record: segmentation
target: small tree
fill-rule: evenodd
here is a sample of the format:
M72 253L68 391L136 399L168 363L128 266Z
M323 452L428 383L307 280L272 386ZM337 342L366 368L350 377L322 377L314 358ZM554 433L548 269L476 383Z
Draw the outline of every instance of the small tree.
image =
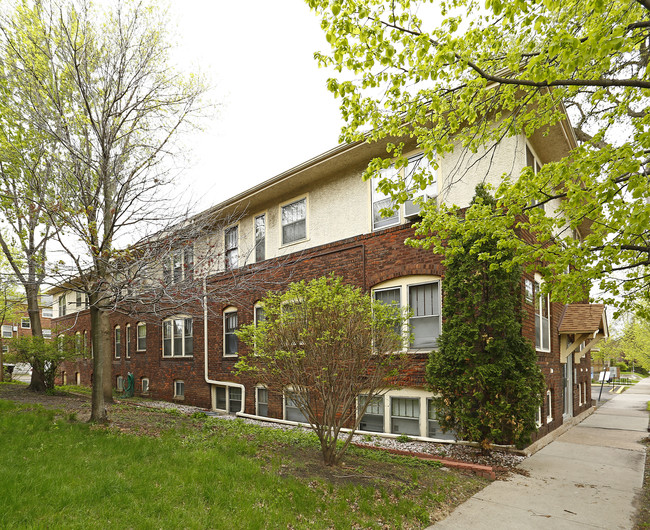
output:
M401 329L403 316L398 308L381 304L357 288L344 284L340 278L328 277L291 284L284 294L269 294L264 301L265 320L255 325L244 326L236 335L251 348L249 353L241 353L237 368L239 372L250 372L270 387L290 390L294 402L307 419L319 439L325 464L329 466L336 465L344 454L360 421L373 397L381 394L390 384L398 369L402 355L394 353L403 349ZM343 427L352 427L341 443L337 443ZM357 399L361 394L368 398L360 401L357 411Z
M49 340L39 336L24 336L11 339L10 350L15 361L21 363L26 363L32 366L37 365L42 366L43 372L43 380L46 390L50 390L54 388L55 378L62 363L67 360L71 360L79 354L75 350L74 337L60 337L56 340Z
M446 261L446 271L443 286L443 330L440 337L440 349L431 353L427 371L427 379L430 389L440 395L434 399L441 427L445 430L454 430L459 438L479 443L486 452L493 443L525 445L536 428L535 413L540 405L544 382L532 344L521 334L521 270L516 266L505 267L508 251L501 261L486 260L485 256L498 254L500 239L493 234L468 239L457 233L450 241L450 248L455 248ZM494 201L480 185L473 202L489 209L494 207Z

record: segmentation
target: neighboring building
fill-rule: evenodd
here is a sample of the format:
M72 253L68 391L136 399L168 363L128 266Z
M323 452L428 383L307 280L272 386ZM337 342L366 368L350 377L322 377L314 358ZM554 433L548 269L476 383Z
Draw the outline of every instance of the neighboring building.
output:
M26 303L22 300L16 300L15 306L10 311L11 316L0 323L0 342L3 354L8 353L10 339L22 336L27 336L32 334L31 323L28 315ZM44 338L52 338L52 325L51 321L53 314L52 310L53 295L41 295L40 300L41 324Z
M360 177L370 159L385 152L385 145L358 143L333 149L203 212L203 216L236 214L237 221L179 251L161 266L161 279L170 286L189 273L205 279L206 292L235 292L235 283L251 277L248 290L227 302L214 302L209 295L205 307L188 307L155 319L145 312L139 318L127 318L116 311L112 316L113 338L113 382L119 390L129 371L135 375L137 395L192 404L217 410L299 421L304 419L284 389L262 387L254 378L232 374L241 349L234 332L240 326L264 317L261 301L268 289L284 289L289 282L335 273L381 300L397 302L413 311L411 322L412 341L407 347L409 362L399 381L399 387L374 400L361 423L362 430L442 439L449 436L440 433L425 385L425 368L429 352L435 347L443 324L441 316L444 269L439 255L405 246L403 241L413 234L412 221L418 218L418 207L411 202L401 206L396 214L386 219L378 213L390 202ZM541 276L530 274L522 276L523 333L535 346L548 391L538 415L540 437L591 406L589 348L608 331L602 306L584 304L568 307L551 301L539 291ZM569 127L562 123L527 140L522 135L504 139L492 152L472 155L458 152L440 161L435 184L421 193L466 207L478 182L498 183L503 173L518 175L525 165L538 166L564 156L574 145ZM72 373L81 384L91 384L90 314L81 295L61 288L52 290L57 327L78 337L88 355L63 367L68 378ZM193 265L206 248L218 247L220 259L209 268ZM407 173L415 166L426 162L416 148L411 151Z

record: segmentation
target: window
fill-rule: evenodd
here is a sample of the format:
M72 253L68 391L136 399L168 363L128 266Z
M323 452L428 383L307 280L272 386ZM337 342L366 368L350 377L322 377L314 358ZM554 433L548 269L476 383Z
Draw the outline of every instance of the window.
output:
M361 411L366 402L370 401L366 409L365 413L362 417L359 425L359 429L372 432L384 432L384 396L374 396L370 398L366 395L360 395L358 399L358 410Z
M393 207L393 204L389 196L377 188L381 180L386 178L394 181L397 176L397 171L393 165L388 168L382 169L379 177L375 177L371 180L372 194L372 204L373 230L381 229L399 224L399 209L397 208L393 213L386 216L382 215L382 210Z
M122 375L118 375L116 378L116 389L119 391L123 391L124 389L124 379Z
M547 423L549 423L553 421L552 410L552 392L549 388L547 391L546 397L547 407Z
M227 400L226 387L219 387L219 385L216 389L216 408L220 410L227 410Z
M2 351L3 355L9 354L8 353L9 350L7 345L3 345L2 347Z
M541 406L536 410L535 417L535 421L536 425L538 428L542 426L542 408Z
M83 296L81 292L75 292L76 296L75 305L77 310L80 310L81 306L82 306Z
M254 319L256 327L259 323L260 323L264 321L266 319L265 314L264 306L259 303L255 305L254 310Z
M115 327L114 335L115 351L115 358L118 359L121 357L122 345L121 329L118 325L117 327Z
M529 146L527 144L526 149L526 165L531 168L534 174L537 174L541 169L541 164L535 156ZM538 198L532 198L530 202L531 206L538 206L542 210L544 210L544 203L540 204Z
M431 349L437 347L437 343L440 332L440 286L439 282L435 282L419 285L409 286L409 302L412 315L409 322L412 336L411 347Z
M578 393L578 398L579 398L578 402L579 406L581 406L583 405L583 401L582 396L583 398L582 387L582 383L581 383L577 385Z
M443 432L437 419L437 412L432 399L427 399L427 436L431 438L450 440L455 440L455 436L453 432Z
M66 296L67 295L63 294L59 296L58 303L58 310L59 317L67 315L66 314Z
M534 285L532 280L526 279L525 282L525 299L526 303L533 304L534 302Z
M186 317L175 317L163 321L163 357L188 357L193 355L193 323L192 318Z
M228 391L229 393L229 406L228 410L232 413L242 412L242 389L237 387L229 387Z
M92 344L89 340L88 332L84 329L84 344L85 352L87 352L90 354L90 358L94 357L93 356L93 351Z
M260 387L256 388L256 415L261 416L268 417L268 389Z
M131 347L130 349L131 341L131 328L130 324L126 326L125 331L125 356L127 359L130 358L131 354Z
M550 351L550 306L549 295L541 293L540 283L534 281L535 309L535 345L537 350L544 351Z
M387 282L387 286L374 289L373 294L376 300L386 304L394 305L398 307L409 307L412 315L409 321L409 332L411 339L409 346L412 349L432 349L436 348L441 329L441 289L439 280L431 281L425 275L408 279L400 279ZM395 332L400 332L398 323Z
M224 311L223 319L224 333L224 356L228 356L237 355L238 349L238 339L235 333L238 326L238 315L236 309L228 309Z
M43 318L53 318L53 312L52 308L53 302L53 295L41 295L42 315Z
M13 334L13 329L11 325L2 325L2 338L12 338Z
M42 329L42 334L43 338L50 339L51 339L52 335L51 329Z
M146 351L146 323L138 323L137 328L137 351Z
M587 397L587 382L583 382L583 404L588 404Z
M174 398L177 399L184 399L184 381L180 380L175 380L174 383Z
M265 215L263 214L255 217L255 261L260 262L265 260L265 248L266 230Z
M411 398L391 397L391 432L397 434L403 434L419 436L420 432L419 420L420 416L420 398Z
M82 385L81 384L81 377L79 372L76 372L75 375L75 384L78 386Z
M304 198L281 207L282 244L285 245L307 238L306 223L306 198Z
M21 328L24 329L30 329L31 327L31 323L29 318L21 318Z
M61 380L62 378L62 383L63 385L67 385L67 373L64 371L61 372L62 375Z
M81 332L76 332L75 335L75 353L77 356L81 356L83 352L82 345L82 341Z
M296 398L293 392L285 392L285 418L286 420L304 423L309 423L307 418L302 412L298 406Z
M193 256L193 249L190 244L184 248L173 251L169 256L164 259L163 264L163 279L166 284L170 284L177 283L183 280L188 280L193 278L194 261Z
M141 379L141 383L142 393L145 394L149 392L149 378L144 377L142 378Z
M236 225L225 230L225 267L227 271L238 267L238 228Z
M427 173L432 176L433 181L425 190L410 188L413 198L404 202L404 215L406 219L411 219L420 216L421 205L417 199L419 198L423 200L436 197L437 195L437 183L435 171L428 159L424 154L419 154L409 158L405 172L405 180L408 186L414 186L413 178L416 173L426 174Z

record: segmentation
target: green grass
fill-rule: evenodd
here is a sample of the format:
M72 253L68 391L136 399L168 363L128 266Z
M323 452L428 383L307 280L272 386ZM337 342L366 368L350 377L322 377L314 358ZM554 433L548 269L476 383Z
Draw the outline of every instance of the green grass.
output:
M485 485L483 480L442 470L414 459L402 459L379 452L352 450L349 456L354 467L326 470L314 464L318 456L315 436L305 431L280 431L252 426L240 421L196 418L178 428L162 430L159 437L124 434L117 428L96 427L74 421L73 415L32 405L22 406L0 399L0 449L4 457L0 461L0 528L92 528L96 527L157 528L349 528L355 525L366 528L424 527L431 522L431 513L459 502ZM395 482L379 475L375 481L364 478L385 468L404 475ZM327 480L327 472L333 477L346 476L356 477L353 481Z

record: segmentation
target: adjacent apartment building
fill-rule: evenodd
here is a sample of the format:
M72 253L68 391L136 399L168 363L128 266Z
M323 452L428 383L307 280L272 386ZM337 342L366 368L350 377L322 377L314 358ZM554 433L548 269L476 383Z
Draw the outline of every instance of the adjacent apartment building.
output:
M405 246L403 241L413 234L412 222L418 219L419 207L409 201L390 217L382 217L380 212L390 201L360 176L371 158L385 154L385 144L345 144L303 163L207 210L202 216L229 217L234 221L180 249L161 265L160 276L166 284L180 283L188 275L201 276L205 298L156 317L144 311L142 316L126 316L118 311L112 313L113 345L112 378L119 390L130 371L135 377L137 395L195 405L218 411L301 422L305 420L285 389L264 387L251 377L235 375L233 368L244 346L238 343L235 329L264 317L261 300L269 289L284 289L291 281L310 279L333 273L382 300L411 308L410 337L405 329L405 346L409 361L396 386L372 403L360 425L367 432L401 434L428 439L450 439L440 431L425 383L425 368L429 352L435 348L444 322L441 317L442 291L445 273L441 257L429 251ZM522 278L523 333L535 346L547 386L543 407L538 411L538 438L591 407L590 348L608 332L603 305L553 303L540 292L541 276L526 273ZM505 138L490 151L473 154L459 151L440 160L434 183L422 194L461 206L468 206L478 182L498 183L503 173L518 175L527 164L536 167L564 156L574 145L571 129L563 122L543 134ZM88 343L90 320L84 297L68 289L53 289L55 326L65 334L74 334L87 346L78 361L65 364L63 377L89 386L92 376L92 348ZM218 248L218 259L202 270L194 267L206 248ZM407 172L427 161L415 145L409 153ZM575 237L585 237L578 229Z

